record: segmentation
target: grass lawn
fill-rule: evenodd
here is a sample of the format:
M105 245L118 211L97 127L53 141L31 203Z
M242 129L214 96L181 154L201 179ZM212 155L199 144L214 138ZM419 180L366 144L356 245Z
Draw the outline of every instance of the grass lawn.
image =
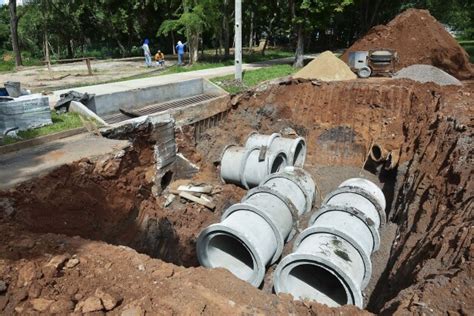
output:
M233 94L241 92L245 90L256 86L261 82L269 80L287 76L295 73L298 69L293 68L291 65L273 65L275 66L267 67L251 71L246 71L243 76L243 84L237 83L234 79L234 75L225 76L212 79L211 81L220 86L228 92Z
M53 124L38 128L23 131L19 131L17 134L19 138L8 136L4 138L4 144L9 144L24 140L30 139L55 133L76 128L82 127L83 125L82 121L77 113L68 113L58 114L53 111L51 111Z

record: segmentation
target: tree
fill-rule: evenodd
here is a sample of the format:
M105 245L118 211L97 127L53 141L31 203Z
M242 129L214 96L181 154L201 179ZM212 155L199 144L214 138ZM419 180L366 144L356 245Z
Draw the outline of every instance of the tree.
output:
M292 21L293 26L294 24L294 33L296 34L297 40L295 55L294 67L302 67L304 64L304 45L306 34L317 26L321 26L323 21L327 23L332 15L337 12L342 12L346 6L352 4L353 0L328 0L324 1L312 0L290 0L289 2Z
M21 53L19 45L18 30L18 25L20 17L20 16L17 15L17 4L16 0L9 0L10 23L11 38L12 42L12 47L14 52L15 58L15 63L17 67L22 65L22 60Z

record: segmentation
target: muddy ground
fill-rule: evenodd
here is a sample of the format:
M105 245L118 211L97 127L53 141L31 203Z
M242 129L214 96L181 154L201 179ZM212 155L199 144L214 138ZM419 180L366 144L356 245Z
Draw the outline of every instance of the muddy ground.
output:
M223 211L242 197L245 191L233 185L221 185L218 175L220 154L225 145L232 143L243 144L249 132L299 134L305 137L308 145L307 169L318 184L315 211L322 197L348 177L364 176L380 184L387 198L387 213L390 223L382 229L383 246L373 257L374 273L371 283L365 293L368 311L378 313L405 313L467 315L474 313L472 224L473 106L474 82L465 82L463 87L447 87L403 81L386 80L382 82L356 80L342 83L329 83L288 81L260 87L231 99L233 109L220 125L205 132L196 143L189 128L176 130L179 151L201 168L192 181L212 184L215 188L216 211L212 212L201 206L178 199L164 208L166 190L158 198L152 194L153 176L152 143L146 135L133 135L133 145L121 155L86 159L60 168L46 176L1 193L0 238L0 313L74 312L111 313L129 315L158 314L299 314L364 313L353 307L330 309L317 303L292 301L290 296L271 294L271 266L263 289L256 289L221 269L209 270L198 267L195 252L195 241L200 231L208 225L218 221ZM368 148L376 142L399 153L400 161L396 170L388 172L366 162Z

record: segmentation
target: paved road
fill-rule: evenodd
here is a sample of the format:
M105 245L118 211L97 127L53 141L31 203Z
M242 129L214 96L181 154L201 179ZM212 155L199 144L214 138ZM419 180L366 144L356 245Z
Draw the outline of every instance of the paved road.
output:
M119 151L129 145L129 141L113 140L88 134L81 134L75 136L51 142L47 144L25 149L0 156L0 191L9 188L34 177L42 175L64 164L68 164L86 157L90 157L102 155Z

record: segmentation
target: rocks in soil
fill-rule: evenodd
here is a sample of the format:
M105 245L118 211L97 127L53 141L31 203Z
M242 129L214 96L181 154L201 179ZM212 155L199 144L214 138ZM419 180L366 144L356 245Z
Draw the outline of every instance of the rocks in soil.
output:
M21 287L29 285L33 280L40 278L42 274L38 269L37 265L33 261L29 261L22 267L20 269L18 273L18 286Z
M90 296L92 297L89 297L85 300L80 302L76 305L75 312L77 312L81 311L82 313L86 313L100 311L104 309L104 307L102 304L101 299L95 296Z
M353 73L348 65L329 51L326 51L322 53L307 65L295 74L292 78L299 79L316 79L324 81L329 81L352 80L358 77Z
M442 86L447 85L462 85L461 81L450 75L444 71L436 67L429 65L415 64L402 69L396 73L396 75L392 78L397 79L408 79L423 83L432 82Z
M51 305L51 304L55 301L42 298L38 298L30 301L31 304L34 310L41 312L44 312L48 310Z
M53 314L66 314L71 312L74 310L75 304L71 300L61 299L54 302L50 305L49 312Z
M96 296L101 299L103 305L106 310L109 311L113 309L122 302L123 298L117 293L116 292L107 290L107 291L102 288L98 288L95 293Z

